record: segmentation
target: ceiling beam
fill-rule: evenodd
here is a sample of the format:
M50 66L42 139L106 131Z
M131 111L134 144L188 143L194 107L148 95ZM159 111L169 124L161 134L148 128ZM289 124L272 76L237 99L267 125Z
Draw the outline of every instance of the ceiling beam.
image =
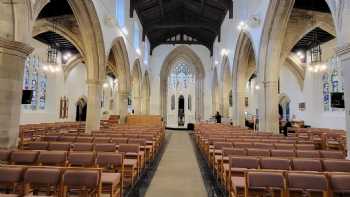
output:
M154 25L149 27L144 30L149 33L153 31L155 31L161 29L204 29L211 32L216 34L218 33L217 28L216 30L214 26L214 28L209 26L210 25L198 24L174 24L170 25Z

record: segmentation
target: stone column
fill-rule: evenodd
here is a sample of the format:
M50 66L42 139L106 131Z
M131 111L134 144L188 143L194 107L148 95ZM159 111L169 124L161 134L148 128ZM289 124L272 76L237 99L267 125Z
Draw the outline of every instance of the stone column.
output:
M134 98L133 96L134 107L134 111L135 115L140 115L141 113L141 107L142 97L140 96L135 96Z
M120 119L120 123L124 123L126 122L126 118L128 114L128 100L129 92L127 91L120 91L118 92L119 98L118 97L119 102L118 104Z
M342 68L344 80L344 89L345 109L345 113L347 141L347 150L349 150L350 146L350 43L342 47L337 48L336 52L340 60L340 61ZM350 152L348 151L348 159L350 159Z
M259 110L258 114L259 122L259 131L264 131L268 132L279 133L279 128L278 99L279 98L278 91L278 81L265 81L263 86L259 94Z
M98 130L100 129L101 109L102 86L100 81L96 80L87 80L88 92L87 110L86 129L87 132L90 132L94 130Z
M15 148L19 134L19 126L21 106L21 100L23 81L23 76L25 60L28 55L32 52L33 48L25 44L18 42L6 40L0 37L0 87L1 91L0 98L0 148Z
M234 97L233 104L233 122L234 126L238 126L245 127L245 92L243 91L234 91L233 94L233 99Z

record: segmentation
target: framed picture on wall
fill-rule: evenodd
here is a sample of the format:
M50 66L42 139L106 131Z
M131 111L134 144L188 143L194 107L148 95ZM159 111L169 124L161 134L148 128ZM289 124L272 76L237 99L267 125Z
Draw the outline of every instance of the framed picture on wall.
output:
M300 111L304 111L306 106L305 102L301 102L303 103L299 103L299 109Z

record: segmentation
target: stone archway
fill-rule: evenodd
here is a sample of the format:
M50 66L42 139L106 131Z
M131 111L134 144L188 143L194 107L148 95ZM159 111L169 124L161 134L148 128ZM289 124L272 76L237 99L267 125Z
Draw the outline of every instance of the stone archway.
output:
M125 123L126 117L128 113L128 99L130 91L130 67L128 55L124 40L122 37L118 37L113 41L112 46L109 53L108 59L111 69L116 74L114 75L118 77L118 90L117 99L116 97L117 102L116 106L117 110L116 110L119 114L121 123Z
M285 120L289 120L290 116L289 111L290 113L289 108L289 106L291 101L287 95L282 93L281 95L280 93L279 100L279 106L281 106L283 111L282 118Z
M168 102L167 104L168 84L168 77L171 71L172 66L180 59L184 60L188 63L194 66L195 70L196 77L196 81L195 88L196 86L195 99L196 103L195 110L195 118L197 122L204 118L204 85L205 73L203 64L198 56L193 50L186 46L182 45L174 49L165 59L162 66L160 74L160 90L161 110L161 114L166 122L167 116L167 108Z
M233 68L233 97L233 121L234 125L245 127L245 91L246 83L248 78L247 76L251 75L251 68L250 64L255 61L256 53L253 47L253 43L252 42L249 34L242 32L239 35L235 52Z
M131 81L132 85L131 87L132 101L133 109L136 115L141 114L141 104L142 100L141 93L141 86L142 74L141 67L139 59L136 59L133 65L132 76Z
M148 71L145 71L145 72L142 84L142 106L141 104L142 111L141 109L142 113L143 114L147 115L150 114L150 99L151 91L150 84L150 80L149 76Z
M230 68L230 64L229 60L227 56L224 56L222 61L221 72L222 85L221 90L222 88L221 101L222 99L221 114L225 117L229 117L230 112L230 103L229 99L230 97L230 93L232 90L232 75Z
M265 131L279 133L278 97L278 90L279 68L281 64L281 59L283 43L286 35L287 26L294 4L294 0L286 0L282 1L278 0L270 0L267 11L267 15L263 24L263 27L257 61L258 75L258 81L261 85L261 89L259 91L259 99L258 104L259 108L259 112L258 116L259 120L259 131Z

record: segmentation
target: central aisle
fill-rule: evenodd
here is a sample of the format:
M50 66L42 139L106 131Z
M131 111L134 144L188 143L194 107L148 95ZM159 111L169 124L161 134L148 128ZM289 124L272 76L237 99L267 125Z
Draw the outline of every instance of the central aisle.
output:
M154 177L146 193L145 197L165 197L163 196L172 197L206 197L207 193L202 178L195 154L194 148L192 145L190 137L188 133L183 131L169 131L172 135L164 153Z

